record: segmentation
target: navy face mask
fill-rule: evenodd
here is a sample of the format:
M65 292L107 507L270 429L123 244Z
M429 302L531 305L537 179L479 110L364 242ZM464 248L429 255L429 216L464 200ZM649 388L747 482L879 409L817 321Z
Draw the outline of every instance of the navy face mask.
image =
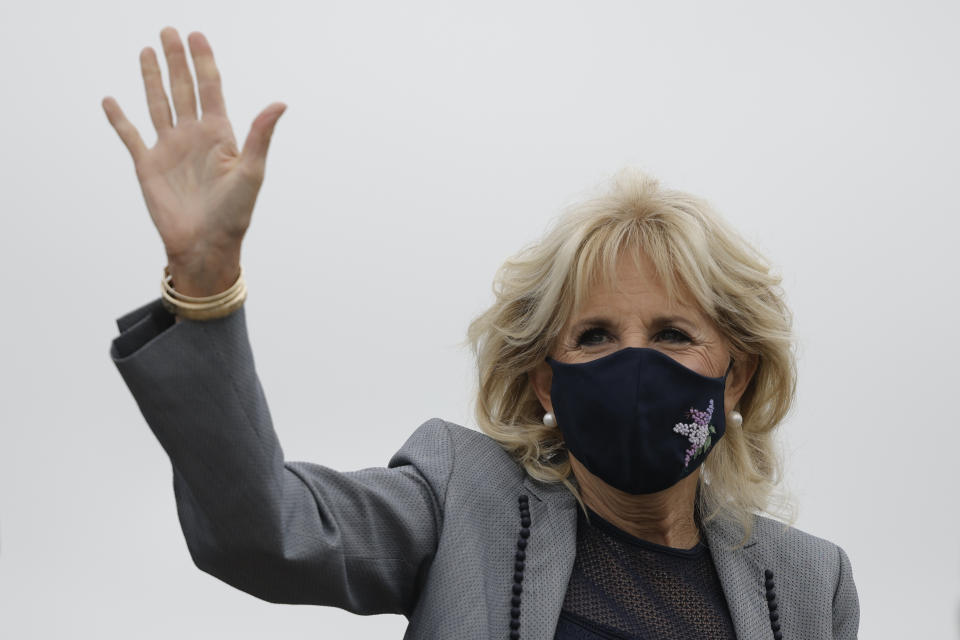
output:
M724 391L732 360L724 376L717 378L704 376L682 365L665 354L651 348L626 348L590 362L575 364L562 363L550 358L546 359L552 370L551 399L557 423L568 449L586 469L613 487L632 494L646 494L666 489L696 470L725 431Z

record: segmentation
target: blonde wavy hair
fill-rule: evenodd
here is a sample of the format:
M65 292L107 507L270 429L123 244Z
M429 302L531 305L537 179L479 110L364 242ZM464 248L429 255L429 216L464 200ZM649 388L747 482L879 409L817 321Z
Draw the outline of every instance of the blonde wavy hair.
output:
M658 181L629 166L615 175L602 193L569 208L541 240L527 247L501 265L494 280L495 303L470 323L467 339L476 357L479 383L475 412L480 429L498 442L538 481L563 483L583 506L559 428L543 425L544 410L533 390L531 372L551 352L560 332L597 282L615 283L617 259L628 253L648 256L671 299L694 302L729 341L734 356L752 353L758 357L758 366L738 405L744 418L742 428L726 430L705 461L696 506L703 522L725 513L741 523L746 541L752 529L753 514L763 512L793 519L793 506L779 486L783 468L772 435L791 407L796 387L796 363L791 329L792 316L783 299L779 276L773 274L767 261L719 217L706 201L683 192L661 188Z

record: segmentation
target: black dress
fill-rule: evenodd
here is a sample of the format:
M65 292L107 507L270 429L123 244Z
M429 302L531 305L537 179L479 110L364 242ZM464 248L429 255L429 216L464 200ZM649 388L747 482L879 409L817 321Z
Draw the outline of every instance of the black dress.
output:
M728 607L708 548L703 541L688 550L671 548L639 539L617 528L590 510L590 523L578 508L577 547L575 561L555 635L555 640L637 639L676 640L731 640L736 638Z

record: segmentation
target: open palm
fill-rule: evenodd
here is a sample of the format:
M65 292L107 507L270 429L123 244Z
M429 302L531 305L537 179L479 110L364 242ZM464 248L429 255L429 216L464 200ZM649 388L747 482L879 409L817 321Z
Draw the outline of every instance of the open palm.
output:
M155 147L147 150L137 130L126 118L116 101L109 96L101 103L110 122L131 154L149 213L162 238L170 262L199 271L221 260L228 261L239 256L240 244L249 225L257 195L264 178L266 155L275 124L287 107L282 103L273 103L261 112L253 123L241 153L238 148L225 108L219 75L210 46L201 32L190 33L188 40L196 71L202 118L197 117L194 83L178 33L173 27L166 27L160 34L170 73L170 83L177 120L175 127L154 50L148 47L141 51L140 60L150 114L158 137Z

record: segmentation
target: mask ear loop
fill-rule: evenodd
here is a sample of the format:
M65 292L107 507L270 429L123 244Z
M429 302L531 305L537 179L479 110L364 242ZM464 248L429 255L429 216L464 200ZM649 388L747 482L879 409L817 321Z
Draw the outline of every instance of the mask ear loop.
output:
M735 360L731 355L730 360L730 362L726 371L724 375L724 381L732 369L735 362Z

